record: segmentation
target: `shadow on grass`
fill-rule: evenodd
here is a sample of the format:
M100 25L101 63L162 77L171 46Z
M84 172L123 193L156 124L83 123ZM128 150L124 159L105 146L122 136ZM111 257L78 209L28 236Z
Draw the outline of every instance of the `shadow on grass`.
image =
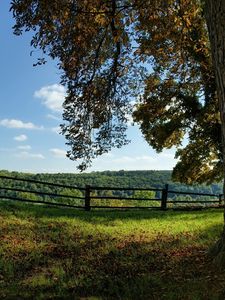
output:
M5 286L0 291L0 296L5 293L4 299L31 299L33 295L38 299L131 299L176 300L180 299L187 300L193 299L206 300L218 299L222 295L225 282L225 272L218 274L206 252L205 247L198 245L193 245L192 237L158 235L155 239L145 241L145 238L129 236L122 240L113 238L108 235L95 235L83 236L78 232L70 232L65 228L58 224L51 228L51 232L43 231L42 226L34 228L34 235L45 244L45 248L40 248L39 252L35 254L24 250L18 253L12 253L12 258L14 271L7 277L7 271L3 275L6 280ZM189 243L183 246L182 239L188 239ZM217 229L214 225L210 230L214 233Z
M38 299L157 299L175 300L184 299L222 299L225 282L225 274L217 272L206 252L206 245L199 243L201 239L212 241L212 237L216 238L221 228L220 224L210 225L193 236L193 234L181 233L175 235L162 233L152 236L137 234L129 234L116 237L105 232L84 233L78 226L71 227L70 223L60 222L61 217L71 219L75 218L90 223L106 225L112 221L119 220L124 221L128 220L167 219L169 224L179 215L181 222L185 222L185 218L191 219L202 218L207 215L213 214L213 216L222 215L222 211L216 210L199 211L195 212L153 211L94 211L88 212L35 205L16 204L11 202L0 203L2 216L14 215L22 219L33 217L38 218L29 229L26 223L7 225L2 232L0 266L0 299L32 299L34 295ZM42 222L42 217L47 217L49 222Z

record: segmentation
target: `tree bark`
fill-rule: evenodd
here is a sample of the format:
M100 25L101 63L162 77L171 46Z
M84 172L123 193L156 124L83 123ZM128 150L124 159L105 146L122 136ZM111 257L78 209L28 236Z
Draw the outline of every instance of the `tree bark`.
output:
M217 90L217 94L219 102L220 108L220 112L222 131L222 142L223 166L224 180L225 178L225 0L204 0L204 11L209 34L210 46L211 46L212 60L216 78ZM224 268L225 264L225 225L220 239L213 248L211 252L215 257L215 260L219 266ZM223 190L225 196L225 179L224 181ZM225 211L224 213L224 224L225 224Z

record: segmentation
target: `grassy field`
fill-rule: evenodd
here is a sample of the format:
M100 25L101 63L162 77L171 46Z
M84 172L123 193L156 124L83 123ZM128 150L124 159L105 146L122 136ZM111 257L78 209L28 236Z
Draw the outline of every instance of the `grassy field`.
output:
M9 203L0 203L0 299L135 299L164 299L168 300L185 299L193 300L198 299L225 299L225 271L219 271L212 264L212 260L207 254L207 249L218 239L223 223L223 210L207 210L194 212L120 211L94 211L88 212Z

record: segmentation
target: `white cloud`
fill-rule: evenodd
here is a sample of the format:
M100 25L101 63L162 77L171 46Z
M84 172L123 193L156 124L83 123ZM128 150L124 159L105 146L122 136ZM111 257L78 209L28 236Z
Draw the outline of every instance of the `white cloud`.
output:
M26 123L20 120L12 119L4 119L0 121L0 125L8 128L23 129L43 129L43 127L37 126L30 122Z
M153 153L149 155L147 154L133 155L124 155L120 156L119 154L115 154L111 157L105 157L104 155L100 157L93 161L93 166L87 171L94 171L99 170L97 171L110 170L148 170L170 170L175 166L176 161L173 157L172 152L166 151L165 153L159 154Z
M42 103L49 109L54 112L61 112L62 110L62 105L64 101L66 94L66 89L62 85L56 84L52 84L54 85L46 86L43 87L39 90L35 91L34 96L35 97L41 99Z
M60 134L61 130L61 129L58 125L57 127L53 127L52 126L51 131L55 133Z
M156 159L150 156L146 156L142 155L144 156L133 156L135 157L129 156L123 156L119 158L113 160L113 162L118 163L133 163L131 164L136 163L153 163L157 160Z
M25 145L23 146L18 146L17 148L21 150L31 150L31 146L29 145Z
M26 141L28 138L26 135L22 134L18 136L16 136L15 135L14 140L21 142Z
M110 153L106 153L102 155L103 158L107 158L107 159L115 157L114 156L114 154Z
M53 155L54 157L59 158L64 158L66 157L66 153L67 153L65 150L56 148L51 149L49 150Z
M12 148L0 148L0 152L7 152L5 153L13 152L16 150Z
M159 156L163 158L174 159L175 154L169 153L160 153Z
M42 154L36 153L38 154L34 153L32 153L25 151L23 151L15 155L17 157L21 159L45 159L45 158Z
M57 121L61 121L61 118L52 114L48 114L45 116L49 119L56 120Z

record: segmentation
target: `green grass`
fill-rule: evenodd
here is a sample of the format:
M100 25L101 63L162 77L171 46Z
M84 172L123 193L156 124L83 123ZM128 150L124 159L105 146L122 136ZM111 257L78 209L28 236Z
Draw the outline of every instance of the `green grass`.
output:
M0 299L149 299L164 299L168 300L185 299L225 299L225 272L220 272L213 266L211 258L207 254L207 250L219 237L223 223L223 210L208 210L193 212L166 211L168 212L152 211L93 211L89 212L67 209L50 208L38 205L34 206L7 202L0 204Z

